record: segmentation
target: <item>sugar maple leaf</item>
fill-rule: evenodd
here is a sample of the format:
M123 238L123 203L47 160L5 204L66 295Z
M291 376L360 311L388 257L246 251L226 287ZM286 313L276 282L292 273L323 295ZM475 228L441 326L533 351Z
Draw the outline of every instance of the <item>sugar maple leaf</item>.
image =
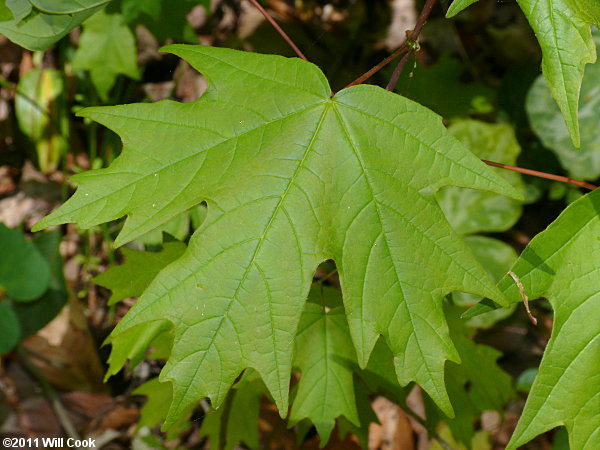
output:
M161 381L173 381L173 401L165 427L206 396L218 407L232 384L245 367L254 368L263 379L282 415L286 414L295 335L316 267L325 260L334 259L339 271L347 317L359 364L364 367L380 335L384 336L393 354L399 383L418 382L449 416L453 412L444 387L444 360L460 360L448 333L442 307L443 295L458 290L485 296L504 304L505 300L446 220L431 194L441 186L452 185L487 190L520 198L520 194L471 154L445 129L438 115L407 99L374 86L361 85L346 89L331 97L329 84L318 67L300 60L209 47L174 45L165 49L182 57L209 79L210 89L196 102L185 104L170 101L88 109L81 114L107 126L123 137L124 153L108 168L77 175L78 190L68 202L37 225L37 229L73 220L85 228L129 215L116 242L122 245L204 200L208 206L207 218L191 239L186 254L163 270L110 336L114 351L145 345L170 322L175 335L171 356L161 374Z
M570 449L591 449L600 448L600 269L597 259L600 254L600 188L571 204L546 230L535 237L529 244L511 270L518 275L529 298L546 297L551 303L555 313L552 333L522 415L507 449L515 449L525 444L536 436L561 425L566 426L569 434ZM521 301L521 295L513 280L507 276L498 285L514 303Z

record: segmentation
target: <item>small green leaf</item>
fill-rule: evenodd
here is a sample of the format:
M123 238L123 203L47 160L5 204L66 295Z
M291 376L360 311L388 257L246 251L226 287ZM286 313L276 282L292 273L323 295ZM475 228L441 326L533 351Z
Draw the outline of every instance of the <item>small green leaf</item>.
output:
M167 321L158 319L146 326L135 327L131 328L116 338L109 341L105 341L103 345L112 343L112 350L108 359L109 366L105 375L105 380L118 372L129 359L130 362L129 367L132 368L136 366L143 360L146 355L148 348L159 348L161 354L168 354L171 352L164 350L172 348L173 336L170 324Z
M7 0L6 5L10 8L13 13L14 19L8 21L0 22L0 34L5 35L9 39L17 44L30 50L45 50L62 38L86 19L96 12L100 8L95 8L69 15L46 14L37 10L32 10L31 5L28 1L20 0ZM19 6L13 8L10 4L15 4Z
M518 276L529 298L547 297L554 310L554 321L552 333L522 415L507 448L514 449L525 444L536 436L561 425L567 427L571 449L600 448L600 384L596 381L600 372L600 267L597 260L600 253L600 188L572 203L544 232L537 235L525 249L512 269ZM498 285L513 302L521 302L521 297L518 287L510 277L506 276Z
M32 7L31 3L27 0L23 1L24 0L5 0L6 7L10 10L15 21L19 22L29 15L32 11Z
M446 14L446 18L451 18L458 14L458 13L462 11L472 4L477 2L479 0L454 0L451 5Z
M251 450L259 450L259 434L258 423L261 397L266 393L266 387L256 372L251 370L245 372L241 379L234 387L230 394L232 397L230 406L227 411L223 408L211 409L206 415L203 421L199 436L208 437L212 448L222 448L226 450L232 450L238 448L238 444L242 443ZM223 425L227 428L224 434L226 442L220 442ZM224 413L229 415L223 418Z
M0 355L10 352L19 342L21 337L21 332L18 319L11 307L5 303L0 303L0 330L2 330L0 333Z
M42 172L47 173L54 172L59 166L61 160L67 150L68 121L66 113L66 98L63 79L63 75L55 69L36 69L31 70L20 78L17 88L22 95L17 95L15 101L15 110L19 127L35 148L35 155L34 160Z
M351 340L340 291L332 288L316 286L311 289L299 324L295 344L294 366L298 368L302 374L290 414L290 425L294 425L306 417L315 425L321 440L321 447L326 444L335 425L336 418L343 416L356 426L360 426L355 397L352 368L356 363L356 354L354 348L348 345ZM332 303L339 303L337 307L326 306Z
M466 236L465 241L477 259L482 265L492 280L499 281L508 271L517 259L517 253L511 246L499 240L485 236ZM500 308L489 312L489 314L471 318L468 323L470 327L479 328L488 327L497 322L506 318L514 312L516 305L511 305L505 308ZM462 307L471 307L479 303L482 299L482 297L460 292L456 292L452 294L452 299L455 304Z
M21 329L21 337L26 338L41 329L54 318L68 301L68 294L65 280L63 274L63 261L59 251L59 246L63 235L57 230L51 231L37 234L34 238L33 242L40 253L46 261L50 270L50 280L46 292L40 297L35 300L27 302L17 302L13 303L12 307L19 320Z
M6 0L0 0L0 22L12 20L14 17L12 11L6 5Z
M135 38L132 32L125 24L121 15L111 14L101 11L84 23L83 29L78 48L73 58L73 70L90 70L92 81L102 99L106 100L110 90L113 86L118 75L122 74L134 79L139 79L139 71L137 65L137 56Z
M560 110L551 97L550 89L543 77L539 77L531 88L527 98L526 107L531 126L546 147L554 152L572 177L591 180L600 177L600 133L597 119L600 115L600 62L586 67L581 88L581 93L579 109L579 120L581 131L581 149L576 149L571 141L568 129L562 119ZM597 45L597 52L600 53L600 33L595 33Z
M42 295L48 287L50 279L50 270L46 262L33 243L27 241L20 231L13 230L0 223L0 288L15 301L31 301Z
M167 410L164 406L170 403L172 398L172 388L171 383L160 383L157 378L153 378L141 385L132 392L132 395L143 395L147 397L147 401L141 409L137 426L137 430L143 427L151 428L164 422L166 416ZM187 416L182 416L167 433L167 440L175 440L180 434L189 428L190 424Z
M159 252L138 251L126 248L121 249L126 260L121 266L112 266L105 272L92 279L94 283L112 290L112 294L107 304L112 305L128 297L139 297L159 272L169 264L179 258L184 252L186 248L185 244L178 242L171 242L164 244L163 250Z
M180 241L185 241L190 235L190 227L194 230L200 226L206 217L206 204L200 204L175 216L166 222L160 225L156 228L136 238L134 242L142 244L147 248L151 248L162 245L165 235L168 235Z

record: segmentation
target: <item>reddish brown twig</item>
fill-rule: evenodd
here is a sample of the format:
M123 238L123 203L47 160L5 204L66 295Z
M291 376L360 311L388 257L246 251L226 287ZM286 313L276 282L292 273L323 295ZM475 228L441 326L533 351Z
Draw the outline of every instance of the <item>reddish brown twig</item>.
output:
M308 61L307 57L303 53L293 41L270 15L260 3L256 0L250 0L253 5L258 9L265 18L288 44L301 59Z
M410 49L399 62L395 69L391 78L386 88L389 91L394 91L400 76L410 56L419 50L418 38L426 21L428 18L437 0L427 0L412 32L407 33L407 44L410 48Z
M572 184L581 187L591 190L595 190L598 186L582 181L573 179L563 176L546 173L535 170L518 167L495 162L486 160L481 160L486 164L495 167L501 168L536 177L548 179L560 182Z
M409 44L409 42L417 42L422 29L428 18L431 12L431 11L437 0L427 0L418 18L414 28L408 37L407 41L393 53L371 69L346 86L346 88L362 83L386 66L392 61L405 52L411 53L413 50ZM404 59L409 59L406 55ZM398 78L401 73L398 73Z
M386 88L386 90L390 91L394 91L397 84L400 76L409 58L414 52L411 48L407 53L406 52L399 62L394 71Z
M362 83L378 72L399 56L408 51L409 49L408 45L404 44L400 47L389 56L365 73L346 86L344 89L348 88L352 86L357 85Z

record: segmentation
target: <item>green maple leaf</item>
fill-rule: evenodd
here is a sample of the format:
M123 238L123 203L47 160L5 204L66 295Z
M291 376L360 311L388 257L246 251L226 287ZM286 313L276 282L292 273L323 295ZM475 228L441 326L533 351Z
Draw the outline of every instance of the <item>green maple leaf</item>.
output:
M459 353L461 360L461 365L449 363L446 373L446 383L452 404L456 406L456 416L452 418L445 417L430 401L426 401L428 424L433 428L442 420L447 423L455 439L468 446L475 435L474 420L480 417L482 412L493 410L502 412L508 400L515 397L511 376L500 368L496 361L501 356L500 352L491 347L477 343L470 337L472 330L459 319L460 309L456 307L447 307L446 316L450 325L452 339Z
M73 58L73 70L89 70L92 81L102 99L107 99L110 90L113 86L118 75L122 74L134 79L139 79L135 38L131 30L125 24L121 15L115 14L108 14L104 11L100 11L84 23L78 49Z
M135 389L131 395L142 395L147 397L146 403L140 410L140 416L135 430L138 431L143 427L152 428L162 423L166 416L166 411L164 405L170 403L172 398L172 388L171 383L160 383L158 378L152 378ZM171 429L167 432L167 440L174 440L182 433L189 429L190 423L186 416L181 416Z
M264 384L256 372L251 370L245 372L230 393L231 401L229 408L212 409L207 412L199 432L199 438L207 437L212 448L221 448L228 450L239 448L238 444L243 443L250 449L259 449L259 419L261 398L267 392ZM226 442L220 442L223 436Z
M111 267L105 272L92 279L94 283L112 290L112 294L107 304L112 305L128 297L139 297L151 282L163 268L180 257L184 252L186 248L185 244L178 242L170 242L165 244L163 249L159 252L145 252L124 248L122 251L126 261L122 265Z
M507 448L514 449L524 444L537 435L564 424L569 433L570 449L600 449L600 384L597 377L600 372L600 266L597 259L600 254L600 188L574 202L547 229L532 240L511 270L518 275L529 298L546 297L551 303L555 313L552 333L522 415L512 438ZM522 300L519 290L512 278L506 276L498 285L514 303Z
M298 327L294 365L298 367L302 374L290 414L290 426L308 417L315 426L321 439L321 446L326 444L335 425L335 419L343 416L356 426L360 426L354 391L352 363L356 364L356 354L354 348L348 345L351 339L340 293L331 287L314 286L310 293Z
M516 0L527 18L541 46L543 56L542 70L551 92L561 110L574 146L580 148L580 136L578 120L578 106L581 86L585 65L596 61L596 51L591 32L591 25L600 26L600 3L596 0ZM452 17L478 0L455 0L447 12L447 17Z
M110 167L74 176L79 190L62 207L36 225L36 229L75 220L83 228L129 215L116 244L124 244L204 200L208 206L207 218L191 239L186 253L159 274L109 339L115 351L146 344L169 323L174 326L175 338L171 356L161 374L161 381L172 380L174 396L166 427L204 396L219 406L243 368L252 367L262 376L282 415L286 414L295 333L316 267L324 260L333 259L338 266L350 332L362 368L381 334L393 352L399 383L418 382L448 414L453 414L444 386L444 360L460 360L448 334L441 304L446 293L459 290L506 302L444 217L431 194L440 187L451 184L520 197L519 193L470 153L443 126L440 117L420 105L375 86L360 85L342 91L331 98L329 85L318 67L304 61L210 47L177 45L166 47L204 73L212 87L196 102L183 104L170 101L88 109L82 114L108 126L123 137L124 152Z

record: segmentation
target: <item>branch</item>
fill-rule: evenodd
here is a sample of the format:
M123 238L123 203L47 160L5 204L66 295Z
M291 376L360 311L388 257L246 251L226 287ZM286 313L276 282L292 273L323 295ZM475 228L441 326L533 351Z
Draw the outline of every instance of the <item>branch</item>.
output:
M407 52L403 56L394 70L394 71L386 88L386 90L390 91L394 91L395 88L405 65L409 58L414 52L412 49Z
M285 32L279 25L269 14L265 9L259 2L258 0L250 0L253 5L258 9L265 18L288 44L301 59L308 61L307 58L293 41Z
M407 40L406 42L410 49L406 55L402 58L396 67L390 80L386 88L389 91L394 91L400 76L408 59L412 54L416 53L419 49L418 39L423 27L431 12L437 0L427 0L412 32L407 32Z
M401 46L395 52L383 60L371 69L362 75L346 86L344 89L348 88L352 86L357 85L362 83L378 72L399 56L410 49L406 43Z
M345 87L346 88L362 83L386 66L392 61L405 52L411 53L414 49L414 43L416 43L424 25L426 22L437 0L427 0L418 18L414 28L411 33L407 33L407 41L388 57L375 66L367 72L356 79ZM402 59L408 59L408 56ZM406 60L402 66L403 67L406 62ZM395 71L398 71L398 66ZM403 63L401 59L400 64ZM396 76L399 77L400 73Z
M513 171L520 173L537 177L575 185L581 187L591 190L595 190L598 186L582 181L573 179L563 176L546 173L535 170L518 167L495 162L486 160L481 160L486 164L491 166Z

